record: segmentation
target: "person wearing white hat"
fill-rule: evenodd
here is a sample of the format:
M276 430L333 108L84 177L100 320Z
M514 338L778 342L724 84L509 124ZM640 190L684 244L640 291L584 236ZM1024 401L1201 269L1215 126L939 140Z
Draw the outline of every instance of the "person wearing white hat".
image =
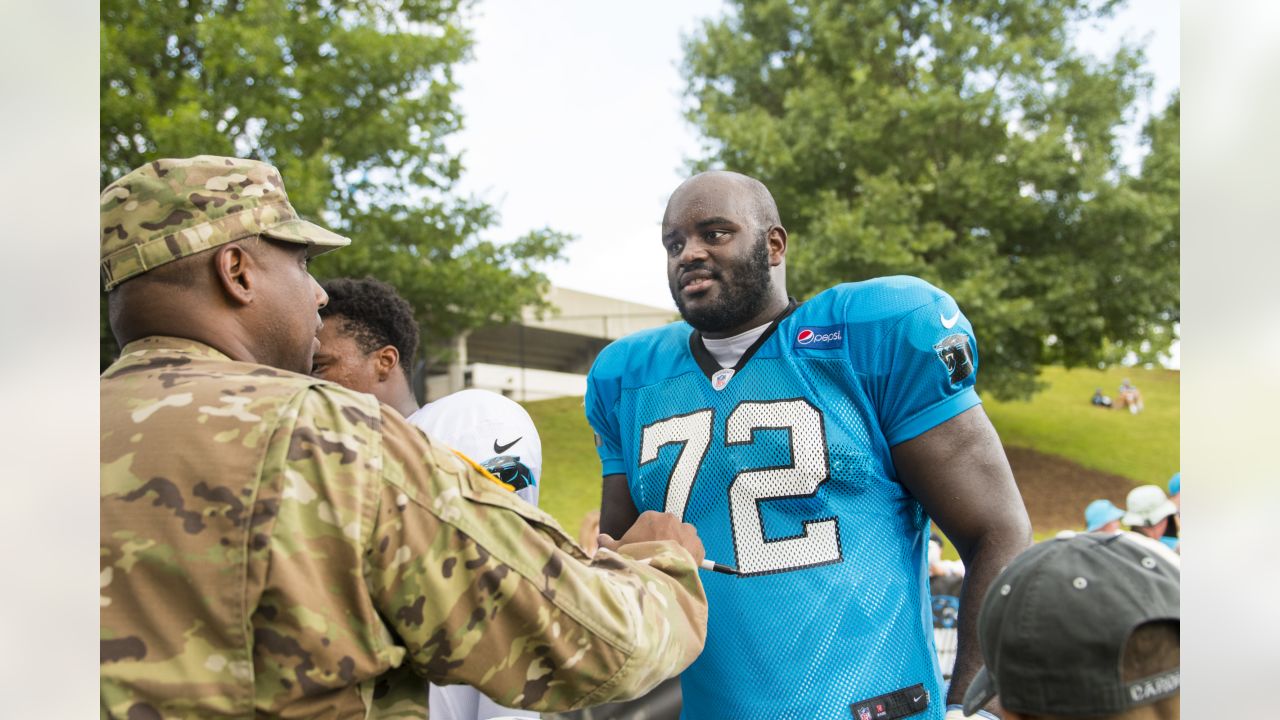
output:
M1134 533L1159 541L1174 550L1178 549L1176 537L1167 537L1165 533L1172 516L1178 512L1177 506L1167 497L1162 489L1155 485L1141 485L1130 491L1126 500L1126 513L1122 520Z

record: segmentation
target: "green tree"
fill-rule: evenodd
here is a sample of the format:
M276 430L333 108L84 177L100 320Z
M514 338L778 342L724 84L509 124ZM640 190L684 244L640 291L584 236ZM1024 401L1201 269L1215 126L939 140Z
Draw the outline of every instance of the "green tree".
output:
M1167 349L1178 314L1176 102L1170 109L1173 118L1172 155L1158 136L1141 178L1129 177L1119 160L1117 132L1132 115L1135 99L1151 90L1140 47L1125 45L1105 60L1094 60L1073 48L1073 34L1081 24L1107 18L1117 3L1082 0L863 0L735 0L725 18L707 21L686 43L684 69L691 106L687 115L705 136L704 156L692 168L724 167L758 177L772 189L794 243L790 249L792 291L803 297L837 283L890 274L917 274L954 295L978 331L983 369L981 387L1001 398L1026 396L1035 390L1038 366L1096 364L1146 343Z
M472 38L462 24L469 0L176 0L104 0L101 9L101 186L153 158L215 153L265 160L279 167L296 210L354 238L350 248L318 258L312 266L318 277L370 274L395 285L415 306L426 337L440 339L487 322L513 320L525 306L541 307L547 280L537 267L559 257L568 237L548 229L502 244L479 240L479 234L495 221L494 210L483 202L457 196L455 186L463 170L461 158L445 146L446 137L460 128L462 119L454 100L453 66L468 59ZM103 320L102 364L109 363L117 349Z

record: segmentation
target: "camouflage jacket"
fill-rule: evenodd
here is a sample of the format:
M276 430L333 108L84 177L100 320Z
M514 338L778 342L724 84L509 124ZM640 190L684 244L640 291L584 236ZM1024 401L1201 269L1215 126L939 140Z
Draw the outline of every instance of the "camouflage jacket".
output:
M130 344L101 378L101 610L100 669L102 716L119 718L302 717L347 718L426 717L426 692L422 681L472 684L503 705L549 710L567 709L639 695L687 666L701 650L706 630L706 600L692 557L673 542L636 543L589 559L549 515L504 491L371 397L317 379L236 360L195 341L152 336Z

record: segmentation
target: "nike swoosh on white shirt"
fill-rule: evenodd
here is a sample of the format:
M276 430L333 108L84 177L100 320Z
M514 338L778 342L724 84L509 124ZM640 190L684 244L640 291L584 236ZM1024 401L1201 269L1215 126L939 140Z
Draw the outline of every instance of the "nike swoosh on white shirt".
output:
M939 315L941 323L945 329L950 329L957 323L960 313L958 309L955 314L949 319L944 316L940 313Z
M522 436L504 445L500 445L497 439L494 440L493 448L494 452L500 455L512 447L523 438Z

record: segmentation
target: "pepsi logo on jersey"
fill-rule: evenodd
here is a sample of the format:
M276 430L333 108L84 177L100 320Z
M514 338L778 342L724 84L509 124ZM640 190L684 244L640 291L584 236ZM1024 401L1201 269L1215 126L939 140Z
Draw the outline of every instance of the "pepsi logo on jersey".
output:
M835 349L843 346L844 331L844 325L821 327L805 327L800 329L795 338L796 347L811 349Z

